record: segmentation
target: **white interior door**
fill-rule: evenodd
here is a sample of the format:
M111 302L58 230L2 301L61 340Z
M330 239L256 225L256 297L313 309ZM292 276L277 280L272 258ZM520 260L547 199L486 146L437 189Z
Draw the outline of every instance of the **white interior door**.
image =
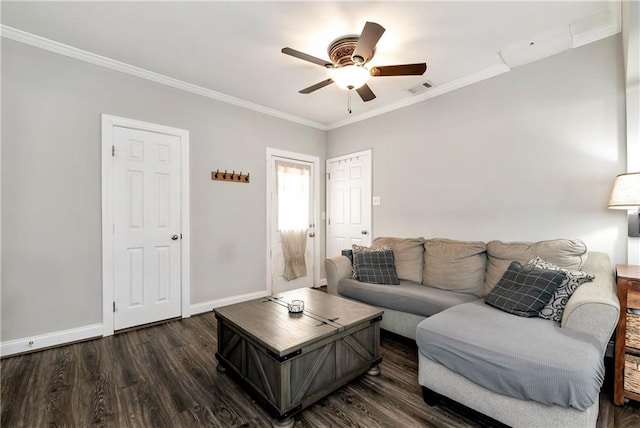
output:
M371 199L372 194L371 149L363 152L356 153L327 160L327 209L329 214L327 220L327 257L339 256L342 250L351 248L352 244L369 246L372 238Z
M269 159L269 172L270 176L268 193L269 203L269 215L270 255L269 259L271 290L273 294L300 288L314 286L316 271L316 256L317 250L315 230L315 218L317 214L315 205L317 188L315 184L317 163L299 159L271 155ZM305 274L292 278L287 278L285 274L285 255L283 249L283 230L297 230L307 238L304 247L304 256Z
M178 136L116 126L113 131L114 151L113 177L114 239L114 324L115 330L181 316L181 141Z

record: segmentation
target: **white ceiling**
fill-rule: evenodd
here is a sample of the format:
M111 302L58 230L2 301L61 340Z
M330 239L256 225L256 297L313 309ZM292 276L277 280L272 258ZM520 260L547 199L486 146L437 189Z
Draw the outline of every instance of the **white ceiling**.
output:
M567 34L571 48L620 32L620 1L543 1L347 2L287 2L273 1L251 2L16 2L2 1L2 36L24 41L34 35L131 65L184 82L206 95L324 129L329 129L404 106L509 70L499 52L525 50L524 57L548 56L559 43L544 43L560 34ZM386 28L370 66L427 62L427 72L422 76L372 78L368 83L378 98L365 104L354 94L351 115L347 111L347 93L333 84L308 95L299 94L298 90L330 77L324 68L280 53L281 48L290 47L320 58L327 58L327 45L338 36L360 33L365 21L374 21ZM406 90L428 80L435 86L421 95L411 95ZM531 41L536 41L539 52L527 53Z

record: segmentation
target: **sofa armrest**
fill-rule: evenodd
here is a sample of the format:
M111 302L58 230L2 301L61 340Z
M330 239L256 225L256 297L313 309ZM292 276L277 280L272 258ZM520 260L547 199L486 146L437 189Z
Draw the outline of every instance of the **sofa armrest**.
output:
M590 252L586 264L580 269L596 276L592 282L584 283L576 290L567 303L562 317L561 328L568 328L588 333L597 338L602 348L603 355L618 321L620 307L616 292L615 274L607 253Z
M325 267L327 279L327 289L328 293L336 295L338 294L337 287L339 280L351 277L352 271L351 260L345 256L336 256L325 259Z

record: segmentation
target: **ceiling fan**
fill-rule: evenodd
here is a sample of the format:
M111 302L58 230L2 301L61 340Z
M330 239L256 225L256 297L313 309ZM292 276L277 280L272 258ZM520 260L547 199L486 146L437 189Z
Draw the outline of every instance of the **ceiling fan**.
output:
M322 81L299 91L299 93L308 94L334 83L346 90L355 90L364 102L373 100L377 97L366 83L370 77L415 75L422 75L427 69L426 63L365 67L375 54L377 42L385 31L381 25L367 21L360 36L347 35L338 38L329 45L328 50L330 61L318 58L288 47L283 48L280 52L324 67L330 70L331 78Z

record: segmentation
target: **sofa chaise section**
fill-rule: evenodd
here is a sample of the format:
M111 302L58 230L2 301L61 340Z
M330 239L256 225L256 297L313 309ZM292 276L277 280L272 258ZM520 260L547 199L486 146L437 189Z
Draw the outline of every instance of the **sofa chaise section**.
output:
M425 397L431 399L440 394L513 427L595 427L598 413L598 395L604 374L603 361L605 350L618 320L619 310L613 270L608 256L604 253L590 252L581 270L594 274L595 279L580 286L569 299L559 324L548 320L519 318L485 305L483 301L461 305L425 320L418 325L417 341L419 346L419 382L425 389ZM458 361L460 348L473 348L477 355L471 362L476 371L470 370ZM451 332L451 326L442 327L453 319L470 323L466 332ZM449 343L432 343L436 336L449 336ZM495 342L493 335L505 339ZM482 322L472 322L481 317ZM524 355L526 361L519 361Z

